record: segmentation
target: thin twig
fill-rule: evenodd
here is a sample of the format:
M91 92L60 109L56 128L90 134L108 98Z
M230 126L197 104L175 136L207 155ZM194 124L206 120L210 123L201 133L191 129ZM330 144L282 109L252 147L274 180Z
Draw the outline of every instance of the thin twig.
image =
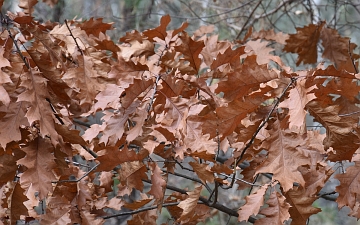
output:
M207 185L203 183L200 179L191 177L186 175L175 172L171 172L163 169L161 169L161 171L167 173L171 174L175 176L181 177L186 179L191 180L195 182L199 183L205 186L207 186ZM211 191L212 190L208 191L211 192Z
M238 217L239 215L236 211L225 206L221 204L217 203L211 205L211 204L208 200L208 199L201 196L198 199L206 205L210 207L214 208L231 216ZM182 194L186 194L187 196L187 191L170 185L166 185L166 189L172 190L178 192ZM252 217L250 217L249 220L249 222L254 221L251 223L255 222L256 219ZM150 180L145 180L143 179L144 182L152 184Z
M252 17L256 10L260 5L262 1L263 0L259 0L259 1L252 11L251 12L244 24L238 34L235 39L239 39L242 33L245 29L245 28Z
M67 159L65 159L65 162L75 164L73 165L85 167L87 168L91 168L91 166L90 166L76 162L73 162Z
M259 16L254 16L256 17L252 20L250 25L249 26L249 27L253 26L254 23L260 19L266 17L266 18L271 15L275 13L281 9L281 8L287 4L289 4L293 2L295 0L287 0L289 1L284 1L284 2L274 9L270 11ZM239 33L237 38L235 39L238 39L240 37L241 33ZM249 19L252 15L249 17L248 17ZM244 28L246 27L244 26L243 26ZM261 3L261 0L260 1Z
M147 113L148 111L149 113L152 108L154 101L157 90L157 86L161 76L159 75L156 76L156 81L155 81L153 89L153 93L151 97L149 105L147 109Z
M219 183L215 181L215 187L211 193L208 199L209 203L210 201L210 206L211 206L217 203L218 199L218 191ZM215 194L214 199L215 200L211 200L213 194Z
M242 182L251 186L259 187L263 186L261 185L255 184L244 180L239 178L237 178L235 177L234 179L238 181ZM233 179L234 178L233 177L226 174L221 173L221 174L218 175L226 176L225 177Z
M93 171L101 164L99 163L97 164L93 167L81 177L79 179L73 180L66 180L52 181L52 183L58 183L71 182L75 182L75 183L80 181L87 176Z
M49 104L52 110L54 115L58 121L59 121L61 125L64 125L65 124L56 111L55 107L54 107L49 98L46 98L46 100Z
M17 52L20 56L24 63L27 68L28 69L30 70L31 69L29 64L26 58L22 53L17 43L17 42L13 36L9 27L7 25L7 30L9 34L9 35L13 42L16 48Z
M77 47L81 55L83 55L83 52L78 43L71 30L67 22L67 20L65 20L65 23L70 33L70 35L73 39L74 40Z
M155 209L159 206L150 206L148 207L144 207L140 209L135 210L127 212L120 213L107 216L102 216L103 219L108 219L110 218L123 216L136 214L142 212ZM180 202L172 202L170 203L166 203L162 204L163 207L172 206L178 205Z

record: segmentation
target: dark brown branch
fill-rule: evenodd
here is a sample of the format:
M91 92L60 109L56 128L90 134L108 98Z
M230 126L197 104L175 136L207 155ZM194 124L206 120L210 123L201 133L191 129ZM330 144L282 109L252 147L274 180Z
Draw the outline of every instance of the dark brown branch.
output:
M209 203L210 201L210 206L211 206L217 203L218 197L218 191L219 183L215 181L215 187L213 191L211 193L208 199ZM213 202L211 199L213 194L215 195L214 198Z
M170 172L166 170L162 169L161 168L162 172L168 173L179 177L180 177L190 180L191 180L195 182L199 183L203 185L205 185L200 179L191 177L186 175L175 172Z
M119 213L107 216L102 216L103 219L108 219L110 218L123 216L136 214L142 212L155 209L159 206L150 206L148 207L144 207L140 209L135 210L127 212ZM180 202L173 202L171 203L166 203L162 204L163 207L172 206L178 205Z
M81 55L83 55L83 52L78 43L71 30L67 22L67 20L64 21L70 33L70 35L73 39Z
M332 201L336 201L337 197L336 194L338 193L334 191L327 193L319 193L318 195L319 197L324 199L327 200Z
M65 124L60 117L56 111L50 100L51 99L46 98L46 102L47 100L48 102L49 103L52 110L55 116L61 125L64 125ZM86 151L95 158L97 158L98 157L96 153L86 147L87 146L81 145L84 150Z
M27 68L28 69L30 70L31 69L29 64L26 58L22 53L17 43L17 42L11 32L10 28L7 25L7 30L9 34L9 36L12 40L15 46L17 52L20 56L24 63Z
M219 210L220 211L232 216L237 217L240 215L236 211L225 206L219 203L211 204L208 199L205 198L200 196L199 199L201 202L208 206ZM187 196L187 191L184 190L170 185L166 185L166 189L167 189L178 192L182 194L186 194ZM149 180L142 180L145 182L151 184L151 181ZM255 221L255 219L250 217L249 222L252 222L250 221L251 219L254 223Z
M64 125L65 124L56 111L55 107L54 107L49 98L46 98L46 100L49 104L52 110L54 115L58 121L59 121L61 125Z

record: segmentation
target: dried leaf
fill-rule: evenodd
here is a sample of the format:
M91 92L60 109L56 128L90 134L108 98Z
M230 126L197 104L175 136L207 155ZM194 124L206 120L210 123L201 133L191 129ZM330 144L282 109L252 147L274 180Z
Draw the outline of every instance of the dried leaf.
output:
M283 122L277 121L273 124L273 128L270 131L270 137L263 142L262 147L268 151L268 156L261 165L259 165L256 171L257 174L262 173L272 173L273 175L272 179L279 181L285 192L293 188L293 183L296 182L303 186L305 185L305 181L298 169L299 166L310 164L308 158L300 152L297 148L303 144L304 140L302 136L298 133L294 132L290 130L283 130L282 127L286 121L281 121Z
M312 64L317 62L317 44L319 40L321 32L326 22L322 22L317 25L311 24L302 28L297 28L297 33L289 35L289 37L286 41L286 44L284 48L284 51L295 53L299 54L299 57L296 63L297 66L301 64L302 61L305 64Z
M27 14L31 15L34 10L33 7L37 4L38 0L20 0L18 6L23 9L25 14Z
M22 148L22 150L26 153L26 157L19 160L17 162L18 165L23 165L27 167L27 170L22 174L20 178L20 182L23 187L27 189L29 188L37 192L38 192L39 199L43 200L53 189L51 181L52 183L56 178L53 171L56 167L53 154L54 148L48 140L40 137L39 137L31 142L29 146Z
M341 174L336 174L334 178L339 180L340 181L340 185L336 187L336 192L338 192L339 196L336 200L340 209L344 206L347 206L353 209L355 205L356 201L359 201L358 197L359 193L360 172L359 168L360 166L360 162L356 161L354 166L349 166L351 167L347 168L345 173Z
M194 69L194 73L196 74L198 73L200 68L201 60L199 57L200 52L201 52L205 45L204 45L203 41L195 41L184 32L183 32L179 39L181 40L180 45L175 46L175 50L182 53L184 58L184 60L188 61L190 64L188 65Z
M178 219L181 221L186 221L193 216L200 196L201 191L203 186L199 186L194 189L195 190L191 192L187 192L187 193L189 196L188 198L182 201L177 206L183 209L183 211L180 218Z
M340 37L340 36L336 30L328 28L323 28L321 31L321 36L322 44L324 47L323 57L331 60L335 65L338 70L342 70L343 69L349 72L356 73L356 68L354 68L353 61L360 57L352 52L356 48L356 44L350 43L350 38L344 38Z
M18 219L19 221L21 216L26 216L28 215L28 211L24 204L23 204L26 200L27 202L27 198L24 194L24 191L18 182L14 183L8 185L11 190L11 194L8 201L10 211L9 213L11 224L16 224Z
M162 174L162 172L158 165L156 163L152 163L151 162L150 167L152 171L151 180L152 185L150 190L148 193L154 196L154 198L159 200L163 199L164 195L164 191L166 186L166 182L163 177Z
M239 222L243 221L247 221L251 215L257 215L260 209L260 208L264 203L264 197L265 193L267 190L269 185L265 185L261 187L257 192L245 197L246 203L239 209L238 214L239 214L238 219Z
M330 153L329 154L328 160L334 161L343 160L350 160L355 152L359 146L359 138L354 132L356 126L356 122L352 119L344 117L340 117L338 114L339 110L339 106L335 105L331 105L326 107L322 107L318 101L312 101L307 104L307 108L310 114L314 116L315 120L322 124L326 129L326 137L323 142L325 149L332 147L336 152L336 154Z
M255 221L254 225L267 224L272 224L281 225L287 220L291 217L288 211L290 207L290 205L285 201L285 197L280 194L279 192L275 191L274 191L270 194L270 198L269 198L266 203L270 206L266 208L265 208L260 211L260 214L267 216L264 218L259 219Z
M195 172L203 183L210 182L210 183L214 182L214 174L210 171L210 167L206 164L200 164L197 162L189 162L190 166L193 167L193 168Z
M311 215L318 214L316 213L321 212L321 209L313 207L312 205L314 201L318 199L318 197L310 197L306 195L306 189L302 187L295 187L295 188L289 191L285 194L286 200L290 203L291 207L289 211L292 220L291 224L298 225L303 225L307 223L308 219Z
M89 35L91 34L95 36L95 37L99 37L100 32L104 33L105 34L108 30L112 29L112 23L103 23L102 20L103 20L102 18L98 18L94 20L94 18L91 18L87 21L85 21L79 24L79 27L83 30Z
M291 127L295 126L299 128L304 127L305 119L307 113L305 109L306 104L312 100L316 98L314 93L311 93L312 90L316 88L316 86L306 87L306 80L305 78L301 78L296 81L296 83L295 87L290 90L289 97L279 104L279 108L280 107L288 108L290 117L289 121L290 121L289 127L292 128Z

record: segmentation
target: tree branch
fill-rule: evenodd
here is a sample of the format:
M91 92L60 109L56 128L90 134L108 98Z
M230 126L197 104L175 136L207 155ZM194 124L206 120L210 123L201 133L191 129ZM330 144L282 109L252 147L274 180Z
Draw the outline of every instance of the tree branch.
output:
M201 202L208 206L219 210L220 211L232 216L238 217L239 216L237 212L238 211L236 211L225 206L219 203L211 204L208 199L200 196L199 199ZM166 185L166 189L172 190L178 192L182 194L186 194L187 196L187 191L184 190L170 185ZM147 183L152 184L150 180L144 180L143 178L143 181ZM255 220L252 221L255 221L256 220L253 218L251 218ZM250 222L250 219L249 220Z
M83 52L78 43L71 30L67 22L67 20L63 21L65 22L66 26L68 29L70 33L70 35L73 39L74 40L77 47L81 55L83 55Z

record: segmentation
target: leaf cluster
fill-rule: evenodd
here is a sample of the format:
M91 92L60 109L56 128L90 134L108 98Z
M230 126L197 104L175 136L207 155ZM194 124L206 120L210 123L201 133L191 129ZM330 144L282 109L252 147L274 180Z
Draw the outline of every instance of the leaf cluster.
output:
M98 19L83 21L73 20L60 24L48 22L40 24L31 17L32 4L21 1L25 13L9 14L2 19L2 32L0 36L0 128L0 216L2 224L15 224L18 219L37 220L44 224L102 224L108 218L133 214L127 224L155 224L161 209L166 207L176 223L195 224L213 216L211 208L237 217L239 221L248 220L256 224L281 224L291 218L293 224L305 224L310 215L320 212L311 204L319 197L318 193L334 171L326 162L340 162L347 159L356 163L345 172L334 177L341 182L337 189L339 207L350 206L350 215L359 218L359 168L358 86L357 55L353 53L355 46L324 23L298 28L296 34L288 35L271 31L249 32L243 40L235 42L221 41L212 32L211 27L203 27L191 36L185 31L187 23L174 30L167 30L171 16L163 16L158 27L141 32L135 31L129 32L116 43L105 34L113 26ZM293 71L282 62L281 58L273 54L272 42L284 46L283 51L298 53L298 63L317 64L317 47L321 44L324 49L323 55L332 65L325 67L322 63L309 70ZM230 188L244 189L257 188L245 198L246 203L233 211L219 196L221 192L228 192ZM306 121L308 115L327 130L325 134L308 127ZM171 180L172 175L194 182L189 191ZM86 117L102 113L101 123L86 127ZM269 180L256 183L258 176L268 175ZM117 214L110 213L121 209L131 211ZM229 151L231 156L224 160L222 156ZM265 216L257 220L252 216L258 214ZM134 199L129 198L134 191L138 196Z

